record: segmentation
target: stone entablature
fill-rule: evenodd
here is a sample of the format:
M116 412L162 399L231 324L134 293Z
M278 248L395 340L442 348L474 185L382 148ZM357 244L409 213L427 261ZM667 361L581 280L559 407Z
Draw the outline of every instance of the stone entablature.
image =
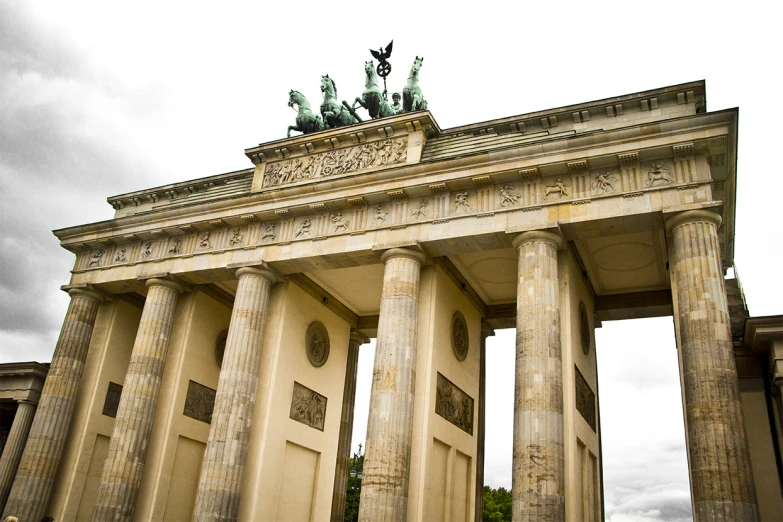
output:
M34 403L38 402L43 385L49 370L49 365L36 362L21 362L19 363L12 363L0 364L0 400L28 401Z

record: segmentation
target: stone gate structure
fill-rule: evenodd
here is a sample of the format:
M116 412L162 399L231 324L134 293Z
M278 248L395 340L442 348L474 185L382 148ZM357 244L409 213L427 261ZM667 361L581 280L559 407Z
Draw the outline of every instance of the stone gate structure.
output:
M514 520L597 520L602 517L600 423L593 329L605 320L673 315L680 361L694 510L698 520L755 520L767 499L757 498L742 403L722 275L733 260L736 171L737 110L707 112L704 82L692 83L444 130L427 111L412 112L264 144L245 150L253 168L111 197L115 219L55 231L63 247L77 254L70 284L63 288L72 298L4 513L37 522L44 513L58 520L342 520L359 345L377 337L360 514L360 520L466 521L480 519L484 442L485 339L497 328L516 327L513 477Z

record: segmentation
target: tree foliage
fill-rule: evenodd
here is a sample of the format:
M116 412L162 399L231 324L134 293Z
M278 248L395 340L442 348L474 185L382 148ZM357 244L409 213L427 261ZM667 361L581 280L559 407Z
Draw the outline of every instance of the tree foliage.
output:
M485 485L483 492L483 512L482 517L484 522L512 522L512 496L511 492L502 487L497 489L493 489Z
M349 474L347 484L346 500L344 518L344 522L354 522L358 521L359 506L363 471L364 454L362 452L362 446L360 443L358 452L353 454L349 461Z

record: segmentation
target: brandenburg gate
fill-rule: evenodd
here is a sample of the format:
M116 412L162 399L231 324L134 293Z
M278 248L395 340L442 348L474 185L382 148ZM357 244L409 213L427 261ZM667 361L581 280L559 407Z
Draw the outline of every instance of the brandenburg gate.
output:
M66 291L72 298L15 477L4 482L5 513L32 522L50 514L58 522L79 520L314 521L343 520L359 345L377 338L359 519L363 521L480 521L485 427L485 340L498 328L516 328L513 464L514 520L590 521L602 518L600 437L594 329L606 320L673 315L679 357L694 512L697 520L756 520L759 512L730 332L724 273L733 264L738 110L706 112L705 82L694 82L449 129L440 129L416 85L404 92L402 109L363 98L374 119L350 119L337 104L310 121L304 97L292 90L299 135L246 149L247 169L110 197L114 219L54 231L62 246L77 255ZM324 76L321 89L327 106L330 81Z

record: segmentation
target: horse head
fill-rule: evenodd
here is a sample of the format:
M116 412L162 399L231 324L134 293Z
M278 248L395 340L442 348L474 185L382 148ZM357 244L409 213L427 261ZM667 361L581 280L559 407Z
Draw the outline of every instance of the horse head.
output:
M373 61L369 61L365 62L365 65L364 69L367 76L371 76L375 71L375 69Z
M333 79L330 78L328 74L323 76L322 77L320 86L322 93L327 94L332 97L336 97L337 95L336 85Z
M420 57L416 56L411 69L411 73L418 73L422 65L423 59L423 57Z

